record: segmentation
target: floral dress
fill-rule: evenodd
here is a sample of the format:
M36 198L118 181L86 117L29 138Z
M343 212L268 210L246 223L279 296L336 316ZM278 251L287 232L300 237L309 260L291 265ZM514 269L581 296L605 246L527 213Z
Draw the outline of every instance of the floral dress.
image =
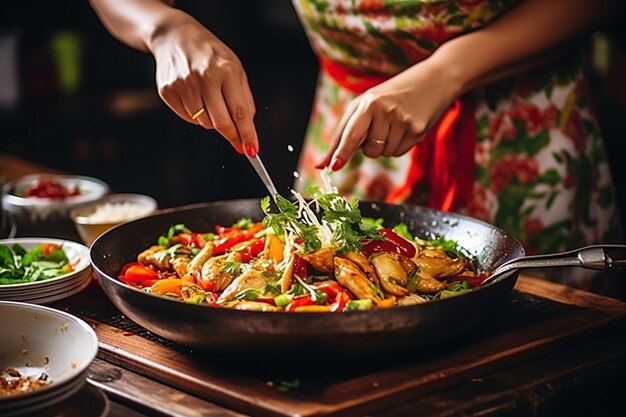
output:
M473 143L470 151L469 194L463 202L446 208L498 225L521 240L528 253L544 253L560 251L598 242L617 241L619 228L612 182L602 139L591 106L588 89L575 56L547 67L490 85L472 92ZM342 76L350 78L350 71L378 77L389 77L426 58L442 43L454 37L483 26L514 7L516 0L292 0L314 49L322 64L312 114L299 162L299 178L294 186L301 191L319 182L320 173L314 166L326 152L330 139L347 103L358 95L333 73L333 66L343 67ZM398 195L395 189L407 179L416 163L428 164L431 159L428 155L417 161L411 153L395 158L382 157L371 159L358 152L341 170L333 174L333 181L341 193L366 199L429 205L429 179L413 183L411 192ZM429 152L427 139L415 148L424 147L423 155Z

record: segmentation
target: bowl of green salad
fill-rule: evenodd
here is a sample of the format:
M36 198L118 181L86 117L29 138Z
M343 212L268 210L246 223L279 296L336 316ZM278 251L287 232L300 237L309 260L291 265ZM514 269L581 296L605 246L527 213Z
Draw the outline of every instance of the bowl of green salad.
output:
M26 302L40 304L47 304L65 298L78 292L85 288L91 280L92 272L89 257L89 249L83 244L68 240L35 237L31 238L0 239L0 300Z

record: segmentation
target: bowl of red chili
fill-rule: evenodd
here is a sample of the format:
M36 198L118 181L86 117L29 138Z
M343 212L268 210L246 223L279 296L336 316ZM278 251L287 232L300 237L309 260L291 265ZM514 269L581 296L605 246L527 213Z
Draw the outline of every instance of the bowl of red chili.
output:
M109 187L105 182L92 177L73 175L43 174L33 174L18 179L7 184L2 201L3 208L15 222L21 235L32 234L71 238L75 238L74 234L70 236L62 235L68 231L74 233L73 226L69 216L70 211L74 209L98 200L108 193Z

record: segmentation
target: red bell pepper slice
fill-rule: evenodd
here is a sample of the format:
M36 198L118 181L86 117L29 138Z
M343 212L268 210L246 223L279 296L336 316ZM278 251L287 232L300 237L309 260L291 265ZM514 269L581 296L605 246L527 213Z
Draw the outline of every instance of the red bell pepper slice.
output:
M364 243L362 247L362 252L368 257L375 253L382 252L387 252L401 254L403 253L402 249L397 245L391 241L383 240L369 240Z
M240 261L246 263L252 259L256 257L264 250L265 244L265 238L259 239L254 239L251 244L239 252L241 257Z
M399 254L409 258L413 258L416 254L416 249L414 245L410 242L404 238L400 236L392 230L387 228L382 228L377 231L385 238L395 244L401 249L402 253Z
M192 233L180 233L177 235L179 239L181 244L198 248L203 248L207 242L204 239L204 235L201 233L190 232Z
M255 234L262 230L263 227L261 222L257 222L251 227L247 229L241 229L232 227L230 228L225 228L216 226L216 231L218 231L218 238L213 253L217 255L224 253L226 250L231 248L237 244L252 239Z
M313 284L314 287L322 291L327 294L328 298L331 302L328 304L332 306L330 312L339 312L344 310L346 303L352 299L352 298L347 290L337 282L331 280L327 280Z
M294 254L294 275L295 275L300 278L303 279L307 278L308 274L307 267L305 260L300 256L296 254L295 256Z
M138 262L134 262L126 265L122 270L118 278L123 282L129 285L140 288L152 286L159 278L158 273L150 268Z
M285 307L285 311L288 312L294 312L297 307L304 306L315 305L315 303L312 299L312 298L311 294L308 294L304 295L293 298L291 302L286 306Z

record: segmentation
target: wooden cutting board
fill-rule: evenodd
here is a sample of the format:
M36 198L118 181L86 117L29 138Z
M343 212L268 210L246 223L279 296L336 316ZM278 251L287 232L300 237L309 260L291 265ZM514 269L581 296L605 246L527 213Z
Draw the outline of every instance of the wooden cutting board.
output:
M264 358L255 357L252 346L250 355L234 363L224 363L225 359L194 352L183 346L159 338L131 322L115 310L97 286L57 307L67 309L94 325L100 344L99 357L113 363L207 400L256 416L340 416L360 415L486 374L560 349L582 340L590 340L626 323L626 303L612 299L526 276L521 276L508 302L491 318L472 334L438 351L418 354L412 357L395 358L379 357L367 362L338 368L330 359L328 369L304 370L296 363L273 367L261 366ZM295 386L285 392L280 389Z

